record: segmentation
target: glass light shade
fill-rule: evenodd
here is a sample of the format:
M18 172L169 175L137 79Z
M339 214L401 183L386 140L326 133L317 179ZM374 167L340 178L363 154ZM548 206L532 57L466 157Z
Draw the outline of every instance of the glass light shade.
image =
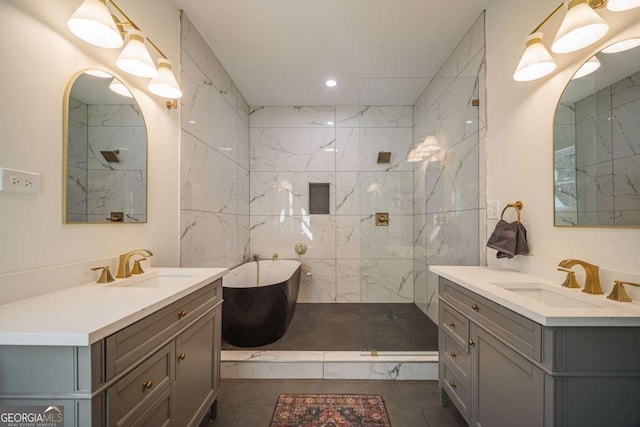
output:
M540 31L527 36L526 48L513 76L514 80L519 81L532 81L543 77L549 74L555 70L557 65L551 55L542 43L542 38L543 34Z
M613 53L617 53L632 49L640 45L640 37L636 38L632 38L621 41L613 44L601 50L601 52L610 54Z
M413 148L409 153L408 157L407 158L407 162L419 162L423 160L423 156L418 153L416 148Z
M587 0L572 0L569 4L567 12L560 26L551 48L554 53L566 53L573 52L588 46L594 43L603 37L607 32L609 27L603 19L588 5Z
M121 82L117 79L115 77L109 85L109 87L111 90L119 95L124 96L129 98L133 98L133 96L126 86Z
M140 31L133 29L127 31L128 37L128 41L115 63L121 69L126 72L133 75L146 78L150 78L155 77L158 73L151 57L144 43L144 37Z
M163 58L158 58L158 74L154 77L153 77L148 86L149 91L159 96L171 99L176 99L182 97L182 93L170 66L172 65L170 60Z
M601 66L601 63L596 56L593 56L585 63L579 68L572 78L572 80L578 79L594 72Z
M614 12L624 11L640 7L640 0L609 0L607 4L607 9Z
M93 45L105 48L120 48L123 44L123 40L119 31L107 7L103 1L97 0L85 0L76 10L66 23L72 33L81 39Z
M440 145L435 137L429 134L422 143L417 147L417 152L424 157L434 153L440 150Z

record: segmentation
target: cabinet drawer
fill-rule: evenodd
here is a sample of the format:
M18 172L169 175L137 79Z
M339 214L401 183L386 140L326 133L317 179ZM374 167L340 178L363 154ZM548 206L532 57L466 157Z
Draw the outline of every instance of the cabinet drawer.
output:
M446 361L448 365L458 366L461 374L467 379L469 378L471 370L471 360L468 345L461 347L456 339L453 339L448 333L444 333L440 342L440 360Z
M470 410L470 395L471 397L469 382L459 375L459 372L445 361L441 361L442 365L443 365L440 383L463 417L467 420L469 420Z
M174 343L170 343L158 351L129 373L107 390L109 426L116 426L120 427L129 426L147 409L149 405L161 396L165 390L170 390L174 377L174 366L173 362L175 354Z
M106 338L106 378L109 379L129 367L137 361L142 359L150 352L209 309L221 298L221 279L220 279L155 312L135 323Z
M172 390L168 389L162 393L162 394L130 427L169 427L171 424L171 418L172 412L171 410Z
M440 314L439 312L440 326L441 330L451 338L448 339L453 339L457 341L459 347L467 348L467 344L469 337L469 321L464 315L446 304L440 304Z
M440 298L462 313L475 323L482 326L505 341L509 345L537 361L541 360L542 327L537 323L456 284L440 276L439 289Z

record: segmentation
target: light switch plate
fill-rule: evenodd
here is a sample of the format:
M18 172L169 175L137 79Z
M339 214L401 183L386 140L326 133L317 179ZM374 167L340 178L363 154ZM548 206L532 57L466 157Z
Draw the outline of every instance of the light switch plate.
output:
M36 173L22 171L6 168L0 168L0 191L14 193L32 195L40 194L41 182L41 175Z
M487 205L487 219L498 219L498 213L499 201L489 201Z

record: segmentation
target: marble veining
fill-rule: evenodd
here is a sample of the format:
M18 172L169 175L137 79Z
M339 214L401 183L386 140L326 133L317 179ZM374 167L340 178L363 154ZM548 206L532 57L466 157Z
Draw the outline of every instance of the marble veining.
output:
M89 170L87 177L87 212L89 215L94 214L101 214L108 217L110 212L115 211L125 212L125 214L144 214L146 211L146 173L143 171L115 171Z
M250 196L249 167L249 106L235 84L184 12L181 16L181 85L184 95L181 100L182 143L181 147L180 256L182 266L235 267L250 258L250 228L249 205Z
M484 204L480 194L484 194L486 170L484 155L486 143L486 91L484 85L486 69L484 42L484 13L477 20L431 81L414 106L414 138L414 143L419 143L427 135L434 135L443 149L430 159L415 164L413 183L413 241L414 299L417 306L436 322L438 313L437 282L435 275L426 271L429 266L454 264L475 265L485 261L484 248L486 234L480 230L479 224L485 224ZM480 106L475 108L471 102L479 98Z
M335 130L326 128L315 129L311 128L252 128L250 135L250 171L335 171Z
M360 115L359 124L359 128L380 127L402 127L411 128L413 125L413 110L412 106L361 106L359 114Z
M250 127L302 127L306 128L311 127L335 127L336 114L335 107L314 107L297 106L293 107L271 107L267 108L255 107L250 111Z

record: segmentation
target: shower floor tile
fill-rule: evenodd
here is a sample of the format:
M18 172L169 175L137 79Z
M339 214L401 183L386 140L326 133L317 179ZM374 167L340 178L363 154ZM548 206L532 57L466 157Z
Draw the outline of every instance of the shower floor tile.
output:
M374 349L380 351L438 351L438 327L414 304L408 303L368 303L364 304L350 303L346 304L322 303L298 303L291 323L285 335L276 342L260 347L242 348L242 349L314 351L368 351ZM241 349L227 343L223 338L222 349L227 350Z

